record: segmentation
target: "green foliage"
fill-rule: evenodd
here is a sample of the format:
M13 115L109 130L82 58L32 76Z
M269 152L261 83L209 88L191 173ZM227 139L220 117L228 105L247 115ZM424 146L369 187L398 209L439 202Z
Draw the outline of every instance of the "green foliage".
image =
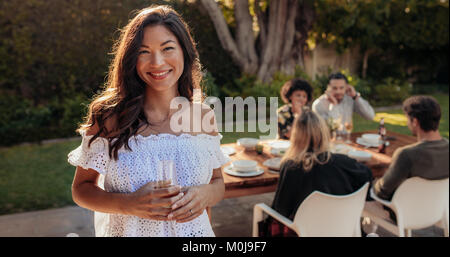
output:
M61 106L62 115L58 122L58 128L65 130L60 132L62 136L67 135L74 134L74 132L79 126L83 120L81 119L87 114L88 110L88 99L81 95L77 95L71 98L65 98Z
M202 89L206 95L207 96L211 96L220 97L221 95L220 89L216 83L215 84L215 79L211 73L209 72L205 72L202 81L202 86L201 84Z
M251 75L243 74L240 78L236 79L234 84L237 86L235 89L231 90L227 88L221 88L227 96L235 97L238 96L245 98L249 96L258 97L279 97L279 106L284 104L280 96L280 92L283 85L290 80L294 78L300 78L306 80L310 84L313 89L313 98L317 98L322 92L318 84L310 78L304 70L297 66L294 74L290 75L280 72L276 72L273 77L271 83L264 83L258 80L255 75Z
M2 145L8 145L26 140L41 140L43 136L47 134L44 128L51 123L51 110L45 106L40 106L34 107L29 100L14 96L10 96L6 94L2 94L0 98L0 109L4 111L1 112L0 129L0 136L2 139Z
M0 94L0 112L4 118L0 124L1 145L8 145L28 141L37 141L48 138L73 136L75 130L85 114L89 98L102 88L112 56L111 52L113 43L119 36L119 31L133 16L134 11L155 4L169 5L179 12L192 29L193 37L196 42L203 68L210 72L205 76L208 94L215 95L220 93L217 85L232 84L234 79L239 76L239 70L222 48L209 18L199 1L169 0L158 0L154 1L138 0L109 1L97 0L88 1L30 0L19 3L15 0L1 0L0 5ZM4 97L6 93L12 95L9 100Z
M389 76L412 79L423 83L438 82L448 83L448 76L449 8L448 1L434 0L392 0L369 1L362 0L350 1L320 0L315 2L317 18L310 38L317 43L327 43L335 45L337 50L341 52L350 47L359 47L362 53L370 51L367 76L379 81Z
M0 137L2 138L1 145L10 145L22 142L27 142L40 141L45 139L71 136L75 136L75 130L87 111L86 105L88 100L82 95L74 95L70 98L65 98L61 104L56 98L45 105L34 106L30 100L9 94L1 94L0 99L0 110L2 110L0 117Z
M449 85L445 84L415 84L413 85L412 94L428 94L439 93L443 93L448 95L449 91Z
M400 103L404 100L409 96L412 89L412 85L404 81L389 77L385 79L380 83L374 86L374 93L370 100L380 105L389 105L395 103Z

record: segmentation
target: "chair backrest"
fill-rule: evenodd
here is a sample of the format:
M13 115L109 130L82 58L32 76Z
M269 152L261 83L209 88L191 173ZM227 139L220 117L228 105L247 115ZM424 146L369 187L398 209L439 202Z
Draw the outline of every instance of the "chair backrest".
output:
M355 231L359 229L359 224L369 185L369 181L352 194L337 196L315 191L308 196L301 204L297 211L293 222L298 234L302 236L316 237L323 236L330 237L351 236L355 236Z
M406 180L398 187L393 196L391 201L397 214L397 220L401 219L402 222L405 229L419 229L431 226L439 221L444 217L446 207L447 209L449 198L449 178L438 180L429 180L418 177L413 177Z

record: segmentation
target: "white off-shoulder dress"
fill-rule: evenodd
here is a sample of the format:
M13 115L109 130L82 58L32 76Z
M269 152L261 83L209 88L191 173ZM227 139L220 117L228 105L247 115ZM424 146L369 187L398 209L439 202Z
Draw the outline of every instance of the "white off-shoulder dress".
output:
M220 148L221 135L213 136L205 134L194 135L186 134L177 135L167 134L151 135L147 137L139 135L129 138L129 145L132 151L128 151L123 146L118 152L118 161L108 157L108 141L104 138L96 138L88 148L89 140L93 137L81 132L82 142L80 146L68 154L68 162L75 166L79 166L85 169L93 169L102 175L100 179L104 179L104 190L108 192L123 193L131 193L137 190L148 182L157 180L157 164L159 160L174 160L177 176L177 183L183 187L210 183L212 176L213 169L219 168L230 161L229 157L223 154ZM180 223L169 221L160 221L140 218L136 216L95 212L95 230L96 236L131 237L210 237L215 236L210 223L206 210L200 216L190 222Z

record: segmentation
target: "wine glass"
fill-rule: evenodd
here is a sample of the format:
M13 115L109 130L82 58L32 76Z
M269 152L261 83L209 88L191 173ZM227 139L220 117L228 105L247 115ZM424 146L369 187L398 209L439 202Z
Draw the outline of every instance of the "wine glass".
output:
M345 122L346 138L347 138L345 142L349 144L352 143L351 138L351 133L353 129L353 125L352 121L347 121L349 122Z
M170 179L171 184L169 185L178 185L176 173L175 164L173 160L159 160L157 166L157 179L158 183L162 183L162 181L169 181ZM167 222L170 224L170 228L173 234L174 236L176 232L175 228L176 224L176 221L172 220L171 220Z
M338 141L342 141L342 136L344 129L343 119L342 115L340 115L335 118L336 128L336 136L337 134L336 140Z
M174 161L172 160L160 160L158 161L157 170L157 181L159 182L171 180L171 185L177 185L177 179L176 174Z
M343 121L344 117L342 108L339 105L331 104L330 103L328 113L329 111L329 117L331 117L331 123L332 131L335 131L336 135L335 141L341 141L342 139L342 134L344 130L344 126Z

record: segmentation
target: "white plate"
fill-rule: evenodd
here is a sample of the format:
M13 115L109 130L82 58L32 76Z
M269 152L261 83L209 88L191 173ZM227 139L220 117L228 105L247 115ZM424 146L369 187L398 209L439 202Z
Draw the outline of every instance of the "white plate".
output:
M222 152L227 155L232 155L236 153L236 149L235 151L234 147L224 146L226 147L221 147Z
M333 153L344 154L346 155L349 151L354 150L353 147L349 146L345 144L334 144L333 146L332 144L331 151Z
M348 152L348 156L357 160L358 161L363 162L371 160L372 154L365 151L351 150L353 151Z
M278 157L276 158L272 158L267 160L263 162L263 165L269 168L270 169L279 171L278 170L280 169L281 161L282 158Z
M369 147L377 147L379 146L379 142L378 144L372 144L368 142L367 142L362 138L358 137L356 141L356 143L357 143L364 146ZM388 143L385 145L389 146L389 141L385 142Z
M290 141L275 141L268 143L269 146L273 148L284 149L286 149L290 147Z
M241 172L235 171L231 165L228 166L224 168L224 172L230 175L240 177L249 177L256 176L260 175L264 173L264 171L262 168L258 167L257 168L259 169L251 172Z

